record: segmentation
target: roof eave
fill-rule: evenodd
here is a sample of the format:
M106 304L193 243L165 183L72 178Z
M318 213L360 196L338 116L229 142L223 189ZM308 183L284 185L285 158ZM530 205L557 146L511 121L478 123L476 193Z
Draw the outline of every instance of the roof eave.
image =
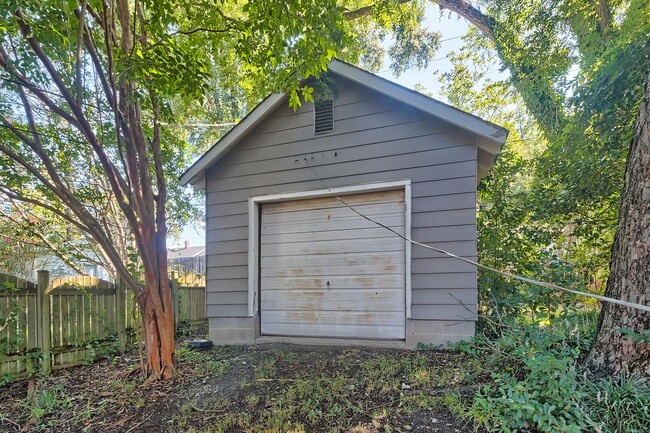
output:
M450 105L434 99L398 84L363 70L357 67L336 59L327 66L329 70L359 84L370 88L389 97L400 101L419 110L476 134L490 141L503 145L509 133L507 129L480 118Z
M224 154L240 141L243 137L263 120L285 99L285 94L277 93L269 96L265 99L254 109L220 139L203 155L196 161L181 175L180 179L181 185L185 185L189 184L196 185L199 189L203 189L202 180L204 177L204 171L214 163Z

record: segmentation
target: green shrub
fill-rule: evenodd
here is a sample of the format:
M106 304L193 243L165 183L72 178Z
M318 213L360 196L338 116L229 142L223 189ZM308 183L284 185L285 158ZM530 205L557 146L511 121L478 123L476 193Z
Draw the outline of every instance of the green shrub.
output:
M587 382L584 388L589 397L586 403L587 410L591 418L603 433L616 433L620 432L633 433L646 433L650 428L650 386L646 380L632 377L623 374L619 377L606 379L595 382Z
M520 318L504 325L497 338L478 337L472 344L460 346L459 349L481 355L487 368L492 372L492 383L483 387L475 396L467 415L475 424L491 431L510 432L578 432L587 430L593 424L585 410L583 400L587 399L588 391L584 388L577 366L581 357L588 349L592 341L594 316L574 309L565 309L549 318L548 308L539 314Z
M580 390L575 367L575 360L571 357L556 357L555 355L538 354L524 361L521 379L508 372L493 376L494 384L483 387L476 395L469 414L480 424L490 430L506 432L530 431L570 433L582 431L589 423L581 407L581 401L587 395Z

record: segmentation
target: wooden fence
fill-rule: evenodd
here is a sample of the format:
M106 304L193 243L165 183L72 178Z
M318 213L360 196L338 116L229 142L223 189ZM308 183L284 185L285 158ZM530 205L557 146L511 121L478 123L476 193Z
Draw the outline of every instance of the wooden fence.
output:
M139 322L139 317L133 296L120 284L115 284L92 277L66 277L49 281L49 271L39 271L37 284L8 275L0 274L0 375L20 375L29 374L39 368L44 372L92 361L96 357L117 349L124 349L128 343L136 340L136 328ZM186 277L174 277L171 282L175 314L175 323L203 320L205 316L205 280Z

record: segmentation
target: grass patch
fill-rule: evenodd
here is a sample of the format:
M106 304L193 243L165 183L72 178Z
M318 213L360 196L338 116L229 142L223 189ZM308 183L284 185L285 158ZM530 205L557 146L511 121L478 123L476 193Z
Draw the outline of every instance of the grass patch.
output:
M239 432L264 433L285 432L401 431L401 426L420 413L442 412L447 417L462 412L463 402L459 394L442 393L431 396L433 390L467 384L476 377L480 363L463 354L447 352L380 351L352 349L335 349L325 353L307 351L275 350L258 356L250 380L242 379L235 396L201 407L200 411L210 415L210 423L200 433ZM188 431L176 423L177 431Z
M647 432L650 425L650 387L647 380L633 377L622 374L621 376L588 383L586 387L588 392L591 397L587 404L587 410L592 420L604 433L615 432L640 433Z
M263 359L255 368L255 375L256 379L263 379L272 378L276 373L276 363L278 358L274 356L270 356Z
M37 429L55 426L58 420L54 418L48 419L51 415L56 414L70 407L72 403L71 399L64 392L63 387L57 384L35 390L33 393L28 395L24 403L24 409L30 420L33 420Z

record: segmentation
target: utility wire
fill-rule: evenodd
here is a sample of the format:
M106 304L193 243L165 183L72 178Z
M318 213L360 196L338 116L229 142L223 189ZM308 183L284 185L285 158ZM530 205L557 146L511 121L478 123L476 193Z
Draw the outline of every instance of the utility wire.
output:
M174 127L224 127L233 126L238 124L237 122L215 123L188 123L180 124L163 122L159 122L160 125Z
M317 174L312 166L308 165L314 175L319 181L331 194L335 198L348 208L361 217L372 223L377 225L391 232L395 235L412 244L427 249L432 250L482 269L505 276L507 278L517 280L542 287L548 288L591 298L644 311L650 313L650 306L642 305L591 293L584 292L566 288L557 285L536 280L514 274L497 269L457 255L441 249L413 240L398 232L390 227L363 214L347 203L332 190Z

